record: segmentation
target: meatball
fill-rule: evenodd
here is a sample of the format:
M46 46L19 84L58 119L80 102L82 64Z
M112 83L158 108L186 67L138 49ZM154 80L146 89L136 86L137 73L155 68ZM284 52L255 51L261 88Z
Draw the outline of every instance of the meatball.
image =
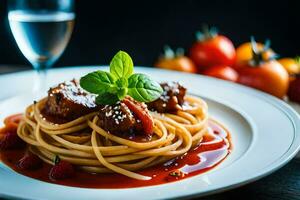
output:
M135 132L141 132L143 129L141 122L127 106L122 102L118 102L114 105L107 105L102 108L99 113L99 126L101 127L105 130L110 132L111 133L119 135L129 134Z
M96 110L97 106L95 102L95 95L86 92L80 87L78 82L74 79L67 82L60 83L57 87L51 88L48 92L48 97L44 107L42 110L42 114L52 119L56 123L60 123L58 122L64 123L75 119L79 117L92 112Z
M171 112L175 112L181 107L184 102L184 97L186 93L186 88L183 87L183 86L176 82L173 82L169 83L162 83L160 84L163 90L163 92L161 96L156 100L147 104L149 109L161 113Z

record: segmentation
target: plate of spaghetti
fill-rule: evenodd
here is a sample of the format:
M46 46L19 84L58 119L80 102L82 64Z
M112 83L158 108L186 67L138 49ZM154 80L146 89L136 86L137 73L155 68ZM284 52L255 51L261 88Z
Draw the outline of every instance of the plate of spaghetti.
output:
M30 71L0 76L0 85L11 85L3 90L0 103L0 118L1 122L0 137L0 196L27 199L131 199L141 195L145 199L160 199L197 196L202 196L240 186L258 179L280 168L296 155L300 145L300 122L298 114L282 101L261 92L232 83L196 75L134 66L131 58L125 51L119 51L112 59L108 67L73 67L49 70L48 84L50 88L38 95L26 92L31 87L33 72ZM21 87L15 83L19 80L25 83ZM22 94L17 96L12 91Z

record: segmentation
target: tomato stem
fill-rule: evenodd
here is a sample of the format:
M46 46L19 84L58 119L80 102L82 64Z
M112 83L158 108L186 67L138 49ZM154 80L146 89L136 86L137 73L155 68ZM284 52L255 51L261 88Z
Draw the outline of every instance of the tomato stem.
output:
M263 52L265 52L270 49L271 44L271 40L269 39L267 39L264 44Z
M165 45L164 48L164 55L163 56L168 59L171 59L175 57L175 53L174 52L169 45Z
M274 54L273 56L266 59L267 58L264 58L263 54L267 52L270 48L271 42L269 39L266 40L264 44L264 48L261 50L258 49L257 43L254 38L255 37L251 36L250 41L251 41L252 59L249 61L251 66L258 66L267 61L269 61L276 58L279 55Z
M185 51L184 50L183 48L177 48L176 51L175 55L176 53L176 57L179 57L184 56Z
M196 37L197 41L202 41L206 40L211 39L218 35L218 31L216 27L212 26L210 29L209 26L207 24L203 24L202 27L202 31L197 31L196 33Z
M164 48L164 52L163 57L167 59L172 59L176 57L179 57L184 56L184 52L185 53L183 48L177 48L175 52L174 51L169 45L165 45Z

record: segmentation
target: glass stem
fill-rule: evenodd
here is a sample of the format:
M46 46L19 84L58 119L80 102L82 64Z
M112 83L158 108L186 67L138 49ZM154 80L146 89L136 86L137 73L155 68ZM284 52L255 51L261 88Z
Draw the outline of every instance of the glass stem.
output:
M33 90L32 91L35 96L38 96L42 94L43 93L47 92L47 68L44 64L40 63L39 63L34 66L34 67L36 70L36 76L34 82Z

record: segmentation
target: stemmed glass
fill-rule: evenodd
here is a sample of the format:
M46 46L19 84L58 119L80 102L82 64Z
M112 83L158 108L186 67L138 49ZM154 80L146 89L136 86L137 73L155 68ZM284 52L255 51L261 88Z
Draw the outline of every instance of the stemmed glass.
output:
M13 35L19 48L23 54L32 65L37 72L37 77L34 83L33 91L36 96L38 92L46 89L46 73L48 68L50 68L63 52L71 36L73 30L75 17L74 8L74 0L8 0L8 18L10 27Z

